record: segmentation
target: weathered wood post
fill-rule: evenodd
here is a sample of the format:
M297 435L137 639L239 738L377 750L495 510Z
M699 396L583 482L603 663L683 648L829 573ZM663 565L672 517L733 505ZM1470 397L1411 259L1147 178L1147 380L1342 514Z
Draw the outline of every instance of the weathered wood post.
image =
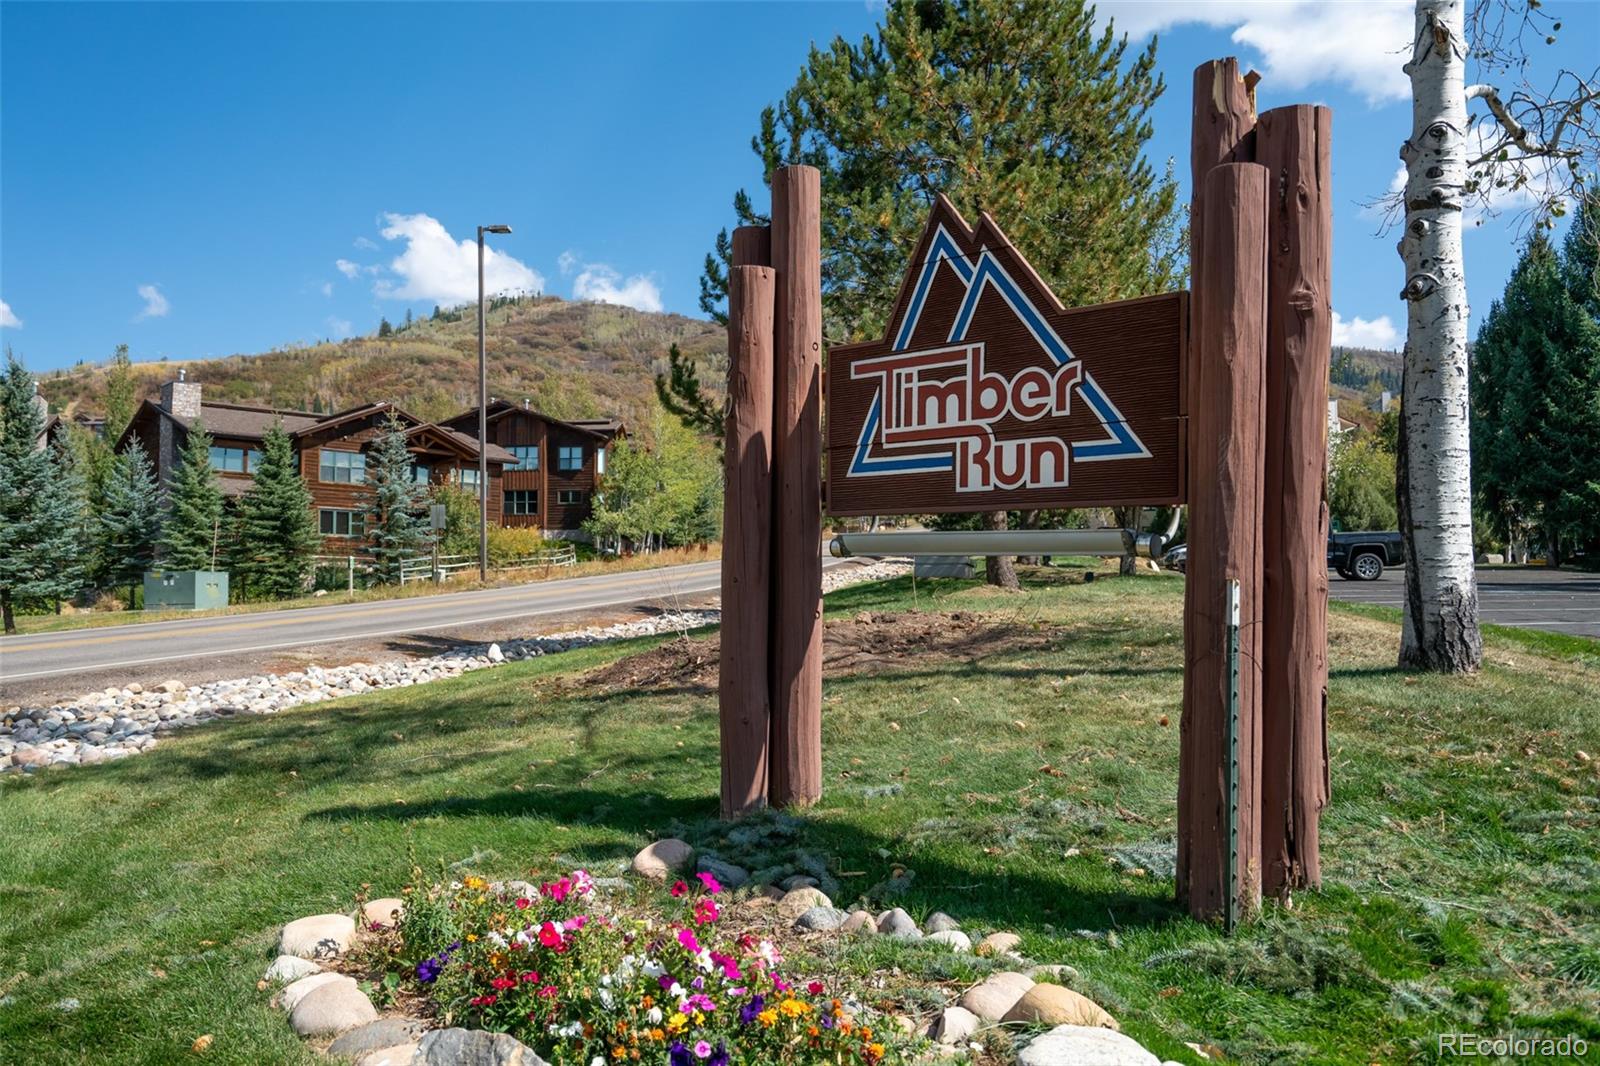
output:
M724 453L726 498L721 569L722 618L720 647L721 815L728 820L767 804L771 685L768 667L771 593L773 368L775 271L769 266L733 265L729 272L728 336L729 342L728 410L725 424Z
M787 166L772 173L771 255L776 274L774 465L771 747L768 789L769 801L776 806L806 805L820 799L822 780L821 749L821 337L820 172L811 166Z
M1254 77L1240 78L1234 58L1203 63L1195 72L1191 152L1193 199L1191 206L1191 356L1188 371L1189 546L1185 595L1185 674L1179 774L1177 894L1197 918L1222 916L1229 883L1227 723L1229 719L1226 597L1229 578L1240 582L1241 648L1237 865L1232 876L1246 914L1259 901L1259 742L1262 441L1266 311L1266 172L1254 164Z
M1329 795L1326 728L1327 673L1327 401L1331 335L1331 265L1330 110L1324 107L1301 105L1274 109L1258 116L1255 156L1269 173L1268 342L1266 360L1267 451L1265 464L1262 753L1262 871L1264 891L1273 894L1320 884L1319 820Z

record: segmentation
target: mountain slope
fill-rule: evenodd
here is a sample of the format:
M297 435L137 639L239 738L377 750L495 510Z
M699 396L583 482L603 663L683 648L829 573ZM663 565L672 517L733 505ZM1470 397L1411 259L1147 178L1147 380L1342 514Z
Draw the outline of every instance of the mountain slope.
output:
M726 331L715 323L603 304L570 302L547 296L503 300L487 314L489 395L519 401L525 398L551 415L568 418L614 416L635 424L654 406L653 376L666 368L666 352L673 342L700 362L703 383L719 390L726 373ZM305 409L337 410L371 400L391 400L421 418L439 419L477 404L477 348L475 311L470 307L396 327L390 337L366 336L343 341L206 360L134 364L139 398L156 396L160 384L186 369L189 380L202 382L207 399ZM103 412L107 372L105 366L82 366L41 375L41 390L55 410L68 414Z

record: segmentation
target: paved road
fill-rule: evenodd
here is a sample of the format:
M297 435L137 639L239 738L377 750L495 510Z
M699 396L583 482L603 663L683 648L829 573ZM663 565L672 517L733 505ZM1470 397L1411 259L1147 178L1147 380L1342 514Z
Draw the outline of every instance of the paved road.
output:
M1600 574L1534 568L1530 569L1479 569L1477 575L1481 620L1490 623L1555 631L1600 639ZM1403 607L1404 594L1402 572L1389 569L1379 580L1369 583L1346 581L1330 573L1330 595L1335 599Z
M665 568L542 582L528 585L400 599L0 638L0 685L64 675L90 675L96 671L210 657L254 655L261 652L309 645L354 642L516 619L630 605L668 608L683 598L717 592L720 582L720 562L713 561Z

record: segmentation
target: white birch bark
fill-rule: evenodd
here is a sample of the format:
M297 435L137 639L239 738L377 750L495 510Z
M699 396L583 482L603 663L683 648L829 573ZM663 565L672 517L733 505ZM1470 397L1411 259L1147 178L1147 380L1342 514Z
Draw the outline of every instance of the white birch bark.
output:
M1406 542L1406 601L1400 658L1403 667L1458 672L1475 670L1482 659L1472 540L1467 349L1468 305L1462 256L1462 206L1466 195L1468 116L1464 74L1463 0L1416 0L1414 57L1404 66L1413 87L1413 132L1400 153L1406 166L1405 229L1398 248L1407 272L1402 296L1408 304L1398 479L1400 526Z

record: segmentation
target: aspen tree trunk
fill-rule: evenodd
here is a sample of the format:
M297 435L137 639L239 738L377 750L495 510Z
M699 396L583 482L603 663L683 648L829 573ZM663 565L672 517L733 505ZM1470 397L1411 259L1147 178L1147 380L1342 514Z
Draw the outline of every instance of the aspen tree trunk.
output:
M1406 549L1406 602L1399 662L1402 667L1450 672L1471 672L1481 663L1481 644L1472 550L1467 338L1468 308L1462 257L1462 211L1467 173L1467 101L1464 82L1465 43L1463 0L1417 0L1413 59L1404 66L1413 87L1413 132L1399 153L1406 166L1405 227L1398 249L1407 269L1402 298L1409 303L1397 477L1398 510Z
M1018 590L1020 587L1012 557L991 555L986 558L986 580L988 584L1011 590ZM983 513L982 527L987 530L1006 530L1008 525L1008 515L1005 510Z

